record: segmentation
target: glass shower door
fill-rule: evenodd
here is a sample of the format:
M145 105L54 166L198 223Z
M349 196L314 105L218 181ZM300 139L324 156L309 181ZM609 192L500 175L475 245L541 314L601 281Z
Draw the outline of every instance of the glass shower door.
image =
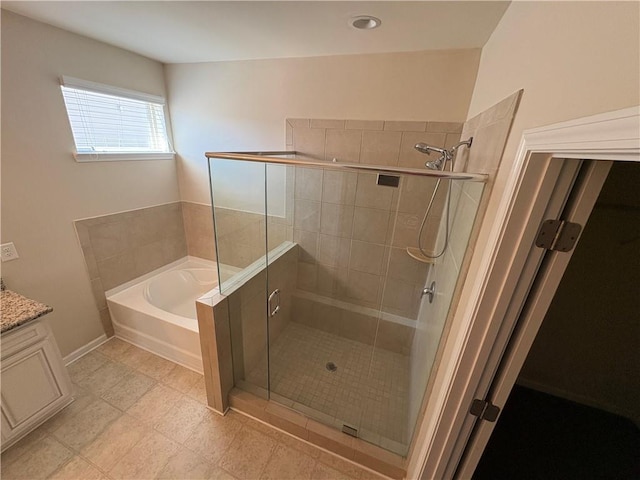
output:
M269 370L271 398L312 418L354 436L361 436L363 415L367 411L379 419L380 412L370 408L382 394L382 386L378 388L379 377L372 373L375 341L380 321L384 276L389 256L389 225L394 219L397 202L397 187L380 185L376 173L350 171L328 163L326 167L299 166L289 167L286 197L290 206L287 226L294 239L291 257L280 266L288 272L287 313L278 323L270 318L270 341ZM269 289L278 288L273 271L275 266L270 260L269 271ZM366 438L378 444L378 431ZM387 357L380 357L386 369ZM281 298L286 290L279 287Z
M228 297L235 386L277 402L322 423L404 456L407 452L435 361L459 272L464 269L464 254L484 185L466 180L442 180L436 192L436 178L410 174L353 170L334 164L308 165L211 159L210 163L221 293Z
M252 162L220 159L209 159L209 167L216 243L217 267L219 272L220 292L228 298L234 377L234 382L237 387L267 399L269 389L268 366L267 274L266 209L266 188L265 177L266 165Z

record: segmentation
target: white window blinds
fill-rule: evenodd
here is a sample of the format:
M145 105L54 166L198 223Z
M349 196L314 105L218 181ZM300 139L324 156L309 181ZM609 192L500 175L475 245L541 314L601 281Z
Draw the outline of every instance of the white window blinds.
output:
M134 159L161 158L174 158L169 145L164 114L164 98L63 76L61 88L76 146L76 159L81 160L95 160L124 159L130 157Z

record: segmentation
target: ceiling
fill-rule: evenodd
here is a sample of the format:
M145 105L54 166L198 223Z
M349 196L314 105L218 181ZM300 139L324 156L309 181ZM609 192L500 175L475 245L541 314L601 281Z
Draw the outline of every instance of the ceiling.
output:
M378 2L364 1L346 2L340 1L318 2L296 1L275 2L267 1L110 1L2 1L2 8L54 26L123 48L165 63L180 63L391 52L439 49L482 48L510 3L506 1L422 1L406 2L396 1ZM348 24L351 17L365 14L381 18L383 24L375 30L356 30Z

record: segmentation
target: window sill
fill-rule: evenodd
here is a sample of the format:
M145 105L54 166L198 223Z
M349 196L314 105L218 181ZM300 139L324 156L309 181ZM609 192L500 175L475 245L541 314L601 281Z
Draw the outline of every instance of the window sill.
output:
M161 153L110 153L102 152L100 153L74 153L74 157L76 161L81 163L86 162L122 161L138 161L161 160L175 160L175 152Z

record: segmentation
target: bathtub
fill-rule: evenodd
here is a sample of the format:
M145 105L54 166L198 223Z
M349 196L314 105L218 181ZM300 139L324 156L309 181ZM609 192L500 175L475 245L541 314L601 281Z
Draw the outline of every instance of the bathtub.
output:
M217 263L193 257L186 257L173 263L106 292L107 302L116 336L165 358L201 373L203 370L195 303L198 298L210 292L216 293L218 284ZM221 266L225 270L235 274L236 268Z

